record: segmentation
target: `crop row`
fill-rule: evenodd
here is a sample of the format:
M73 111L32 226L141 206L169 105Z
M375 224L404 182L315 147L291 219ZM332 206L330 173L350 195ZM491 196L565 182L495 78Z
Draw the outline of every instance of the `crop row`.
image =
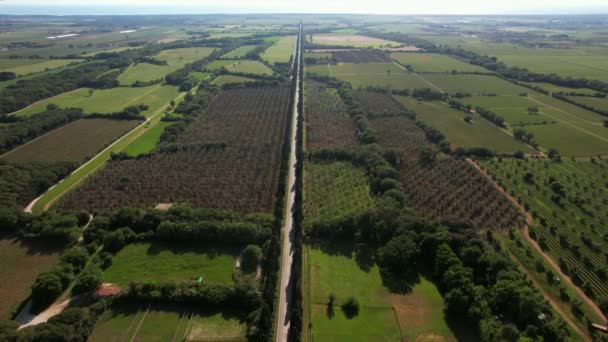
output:
M307 124L306 128L307 132L306 139L307 148L311 150L327 148L345 148L355 146L357 143L355 134L356 130L352 121L343 102L335 89L326 87L324 84L312 81L307 81L305 87L305 113Z
M541 246L549 252L558 262L563 271L573 276L574 280L592 297L604 296L608 295L608 267L608 230L606 226L608 219L605 208L608 203L608 163L597 159L592 162L584 161L567 161L557 162L529 159L525 160L506 160L485 162L484 165L505 188L513 194L535 217L537 224L532 231Z
M425 216L440 219L449 219L454 218L471 220L475 225L483 229L495 229L519 227L523 225L524 221L523 215L482 175L473 167L464 161L445 157L430 164L419 161L405 161L400 166L400 177L408 196L408 203Z
M175 144L176 148L135 159L113 161L103 170L90 179L86 185L76 190L60 205L64 208L84 208L94 211L108 211L124 206L151 207L159 203L188 202L196 206L229 209L241 213L272 212L277 185L281 156L289 110L289 87L266 87L228 90L216 96L207 112L199 115L188 127Z

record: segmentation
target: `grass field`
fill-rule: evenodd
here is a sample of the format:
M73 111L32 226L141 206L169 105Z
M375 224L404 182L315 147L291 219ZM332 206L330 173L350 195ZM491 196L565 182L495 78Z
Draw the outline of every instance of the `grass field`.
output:
M130 120L86 119L81 119L54 130L38 138L16 148L3 155L0 159L17 162L46 161L52 162L55 161L83 161L92 157L101 150L137 126L142 121Z
M358 168L347 162L311 162L306 164L306 170L304 182L305 186L304 215L305 223L309 224L317 220L347 217L374 206L374 201L371 195L368 180L364 169Z
M394 63L342 63L335 65L315 65L306 68L307 72L327 76L334 77L344 81L350 82L354 88L372 86L389 87L396 89L430 88L431 86L419 78L409 73L405 70Z
M296 41L296 35L292 36L288 36L282 37L273 45L268 48L261 56L262 58L270 63L285 63L289 62L290 58L293 54Z
M541 88L551 92L574 92L578 93L593 94L597 92L593 90L585 88L573 88L558 86L549 83L535 82L523 82L526 84L532 86L540 87Z
M479 75L445 74L423 74L422 77L443 90L443 92L452 94L457 92L464 93L469 93L473 95L492 93L500 95L516 95L530 91L529 89L511 83L494 76Z
M274 71L262 63L258 61L252 61L246 60L244 61L239 61L227 67L227 69L233 72L260 74L271 75Z
M231 59L237 59L245 57L247 54L256 48L256 45L245 45L237 48L233 50L222 56L222 58Z
M316 44L325 45L338 45L343 46L366 47L372 47L377 48L384 47L399 46L399 43L377 38L359 35L343 34L314 34L312 38L312 43Z
M526 55L497 54L498 59L510 66L527 67L530 71L549 74L553 73L561 76L568 77L595 79L604 81L608 81L608 60L602 55L552 55L550 54Z
M214 60L207 64L204 69L210 71L214 71L219 70L223 67L226 68L231 65L235 64L238 61L234 60Z
M445 321L443 314L443 301L434 285L423 279L413 287L412 291L405 295L393 294L384 285L378 267L369 262L364 256L357 256L347 249L339 251L340 247L336 245L336 249L328 254L319 249L310 248L308 254L310 262L310 278L308 298L312 323L312 332L315 341L390 341L401 340L405 337L415 340L427 341L423 336L436 336L430 341L451 341L455 340ZM360 302L360 310L357 316L348 319L337 305L332 316L327 310L327 303L330 292L334 294L338 305L352 295Z
M174 122L160 122L150 129L143 134L130 144L124 151L127 155L132 156L136 156L147 153L153 151L157 144L159 143L161 135L162 135L166 127L171 126Z
M211 83L220 86L231 83L241 83L252 82L256 80L250 78L238 76L230 75L221 75L212 81Z
M410 53L396 52L391 54L391 57L403 65L409 65L414 72L450 72L454 70L461 72L487 72L487 70L479 66L468 64L446 55L421 53Z
M575 96L570 96L569 98L575 102L583 104L594 107L596 109L598 109L608 111L608 98L587 97Z
M129 106L143 104L149 105L149 109L143 112L142 115L148 116L171 101L178 93L178 87L166 85L155 85L146 87L122 87L100 90L95 90L91 96L88 88L83 88L70 92L59 95L55 97L38 102L14 114L16 115L27 116L44 111L48 104L54 104L60 107L73 107L82 108L85 113L107 113L120 111Z
M4 237L0 239L0 303L0 319L10 319L9 315L16 309L19 304L29 296L31 286L34 282L37 275L55 264L63 247L46 241L42 242L25 242L15 238Z
M19 76L23 76L31 74L58 68L74 63L75 64L79 63L83 61L82 59L55 59L51 60L23 59L19 59L16 61L32 61L32 64L25 64L13 66L3 69L0 62L0 71L7 72L12 72Z
M129 340L142 341L232 341L236 342L245 341L246 325L242 314L231 312L204 311L199 309L164 307L130 306L114 307L101 315L88 341L97 341L101 342Z
M154 56L155 59L166 61L168 65L158 65L146 63L140 63L130 67L122 74L118 78L121 85L130 85L137 81L145 82L163 78L168 74L188 64L206 57L214 51L215 48L199 47L197 48L185 48L165 50Z
M406 107L414 110L417 114L417 119L424 122L437 129L445 135L450 143L452 148L461 147L465 148L478 147L485 147L499 153L512 153L519 150L529 153L534 153L534 150L528 146L516 140L506 132L490 122L477 115L470 115L474 118L471 123L464 122L465 113L451 108L443 102L436 101L419 103L413 98L398 96L399 101L403 102Z
M524 130L534 133L534 140L546 149L553 148L557 149L561 154L569 156L588 156L608 153L608 130L602 126L604 118L597 114L548 96L533 92L528 92L529 96L502 96L480 97L475 96L462 99L462 102L475 106L479 106L497 113L509 123L511 131L517 126L523 126ZM539 113L532 115L528 114L527 107L539 107Z
M241 250L237 248L222 248L184 243L178 244L155 242L153 243L142 243L129 245L119 252L113 259L112 265L104 273L104 281L126 286L132 281L153 282L171 282L194 281L200 276L204 276L204 283L231 283L236 257Z

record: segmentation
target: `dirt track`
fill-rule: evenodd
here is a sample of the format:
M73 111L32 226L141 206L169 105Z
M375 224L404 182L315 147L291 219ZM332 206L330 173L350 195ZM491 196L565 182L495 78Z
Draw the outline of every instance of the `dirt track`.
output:
M526 215L526 224L523 228L523 234L525 238L542 256L548 264L550 264L554 271L576 292L580 299L584 301L603 321L604 325L607 321L607 319L595 302L588 297L580 288L573 283L570 277L563 273L558 264L545 252L542 249L536 241L529 236L529 226L533 224L534 222L533 218L517 200L510 195L501 187L476 163L468 158L466 160L473 166L487 179L491 182L496 189L506 196L509 201L510 201ZM555 304L555 302L545 296L545 297L550 303Z

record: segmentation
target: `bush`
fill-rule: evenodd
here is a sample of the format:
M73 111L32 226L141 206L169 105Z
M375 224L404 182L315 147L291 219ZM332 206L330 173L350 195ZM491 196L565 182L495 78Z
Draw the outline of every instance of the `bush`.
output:
M241 269L245 273L252 273L256 272L258 266L261 259L262 253L260 248L256 245L249 245L241 252Z
M349 319L354 317L358 315L360 307L359 302L353 297L349 297L347 300L341 307L344 313Z
M102 272L100 268L96 266L91 266L80 275L75 284L73 290L72 290L74 294L79 294L87 292L96 290L100 286L103 276Z
M43 273L38 276L32 288L31 296L33 303L34 308L38 309L46 306L53 302L61 293L63 290L61 279L55 273L47 272L48 273Z

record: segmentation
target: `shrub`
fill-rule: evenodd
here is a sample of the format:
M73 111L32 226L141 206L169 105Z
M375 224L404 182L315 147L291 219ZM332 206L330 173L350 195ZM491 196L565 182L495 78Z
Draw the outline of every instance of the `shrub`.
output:
M241 252L241 268L244 273L252 273L256 272L259 263L261 259L262 253L260 248L256 245L249 245Z

